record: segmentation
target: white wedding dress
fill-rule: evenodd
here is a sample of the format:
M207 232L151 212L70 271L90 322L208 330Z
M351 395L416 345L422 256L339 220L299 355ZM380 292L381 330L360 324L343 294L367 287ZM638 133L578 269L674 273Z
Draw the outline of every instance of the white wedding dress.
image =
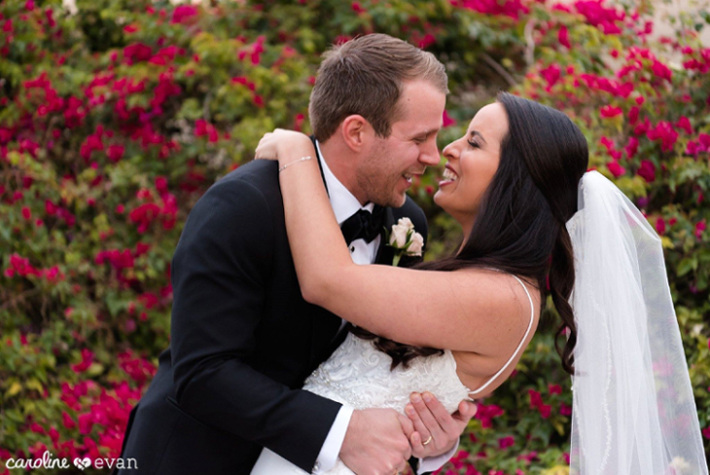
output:
M303 389L357 409L374 408L391 408L403 413L411 392L431 391L451 414L455 412L460 401L470 398L471 390L462 384L456 373L456 363L451 351L447 350L441 355L414 358L405 369L401 364L390 371L391 357L375 348L371 340L366 340L349 333L344 341L327 360L320 365L306 380ZM251 473L253 475L305 474L305 471L268 449L263 449ZM521 349L532 327L534 316L534 308L530 294L520 280L516 277L525 290L529 300L531 309L530 324L519 346L503 367L475 392L480 393L507 368ZM338 459L335 467L325 473L329 475L353 475L352 471Z

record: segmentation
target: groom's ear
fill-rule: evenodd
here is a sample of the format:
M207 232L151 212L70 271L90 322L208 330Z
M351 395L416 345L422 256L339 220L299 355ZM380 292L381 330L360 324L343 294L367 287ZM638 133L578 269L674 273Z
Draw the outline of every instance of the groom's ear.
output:
M360 152L369 145L370 140L374 133L373 129L369 122L363 117L357 114L354 114L346 117L343 121L340 128L340 132L343 140L348 147L355 152Z

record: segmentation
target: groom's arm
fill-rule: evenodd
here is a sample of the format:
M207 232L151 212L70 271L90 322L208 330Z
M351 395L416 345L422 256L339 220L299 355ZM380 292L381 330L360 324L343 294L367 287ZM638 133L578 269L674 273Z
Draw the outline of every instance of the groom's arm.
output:
M267 286L273 267L274 231L268 202L256 187L243 181L223 180L211 188L192 210L173 259L173 281L174 295L171 343L177 401L182 409L203 423L270 448L309 472L328 431L341 405L306 391L292 389L264 375L251 365L264 308L267 303Z

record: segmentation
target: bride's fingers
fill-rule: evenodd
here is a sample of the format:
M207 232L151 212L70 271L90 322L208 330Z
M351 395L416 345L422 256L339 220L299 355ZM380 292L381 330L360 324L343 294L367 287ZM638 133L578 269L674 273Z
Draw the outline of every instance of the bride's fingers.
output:
M419 430L420 434L426 439L431 435L435 439L442 439L443 433L443 429L439 421L434 412L434 409L440 409L448 416L446 410L440 402L429 393L419 394L421 393L411 393L410 398L411 404L414 408L419 419L425 430ZM425 398L430 400L426 402Z
M273 159L275 156L275 151L273 145L273 133L270 132L263 135L258 144L255 150L255 159Z
M427 440L430 435L431 435L425 424L423 422L417 411L412 404L407 404L405 408L405 412L408 417L411 421L414 427L414 429L423 440Z

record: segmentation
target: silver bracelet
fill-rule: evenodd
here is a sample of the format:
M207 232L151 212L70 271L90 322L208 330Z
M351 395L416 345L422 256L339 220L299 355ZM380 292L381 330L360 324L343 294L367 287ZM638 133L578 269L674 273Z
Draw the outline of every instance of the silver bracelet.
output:
M292 165L303 161L310 160L312 159L312 156L303 156L303 157L288 163L280 167L278 170L279 174L281 172L288 167Z

